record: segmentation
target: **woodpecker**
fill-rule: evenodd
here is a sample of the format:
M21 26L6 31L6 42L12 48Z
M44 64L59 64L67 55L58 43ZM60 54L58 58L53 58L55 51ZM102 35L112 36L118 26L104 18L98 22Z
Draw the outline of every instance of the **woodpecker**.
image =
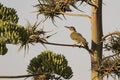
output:
M71 32L70 36L72 40L73 40L78 44L79 44L83 45L86 49L90 49L88 47L88 43L84 37L79 33L78 33L74 27L72 26L66 26L64 27L68 28Z

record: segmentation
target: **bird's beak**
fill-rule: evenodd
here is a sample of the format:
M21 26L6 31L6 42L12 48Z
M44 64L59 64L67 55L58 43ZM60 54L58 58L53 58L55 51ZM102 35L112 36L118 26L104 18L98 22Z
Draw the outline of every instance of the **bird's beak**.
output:
M64 26L66 28L70 28L68 26Z

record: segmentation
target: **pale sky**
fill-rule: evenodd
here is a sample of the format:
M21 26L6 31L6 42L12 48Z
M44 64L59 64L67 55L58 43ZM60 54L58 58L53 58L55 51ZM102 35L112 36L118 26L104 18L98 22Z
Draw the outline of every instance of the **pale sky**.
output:
M41 51L45 50L45 48L40 44L35 44L37 45L33 46L30 45L29 53L24 56L24 49L23 49L20 51L18 51L19 45L8 45L8 52L6 55L2 56L0 56L0 75L22 75L27 74L26 70L27 66L32 58L38 55ZM58 25L58 27L56 27L52 24L50 20L48 20L44 23L39 26L42 27L44 26L44 29L50 31L48 30L53 30L53 32L51 34L55 32L57 32L57 34L50 38L48 41L53 42L70 44L74 44L72 40L70 39L69 34L70 34L68 30L63 26L68 25L74 25L78 32L79 32L84 36L89 43L89 47L91 43L90 41L91 39L91 25L89 21L87 19L83 17L79 17L67 16L67 20L62 20L56 19L56 25ZM48 50L50 50L56 53L60 53L65 55L68 61L69 66L71 66L74 74L73 78L70 80L90 80L91 75L90 74L90 59L87 51L83 49L76 48L70 47L65 47L49 45L46 45ZM120 28L120 9L119 11L120 4L119 6L120 0L102 0L104 1L103 8L103 28L104 34L106 34L113 31L118 31ZM26 20L28 20L33 24L36 20L36 13L33 13L36 9L32 7L37 3L37 0L0 0L1 3L5 5L4 6L15 8L20 19L19 20L19 24L23 25L24 27L26 24ZM84 14L89 14L90 16L90 6L86 6L86 4L79 7L87 13ZM0 79L1 80L25 80L22 78L20 79ZM39 20L41 20L43 18L39 16ZM31 78L27 79L30 80L30 79ZM110 80L112 80L111 77ZM75 9L74 11L76 12ZM81 13L80 11L79 13Z

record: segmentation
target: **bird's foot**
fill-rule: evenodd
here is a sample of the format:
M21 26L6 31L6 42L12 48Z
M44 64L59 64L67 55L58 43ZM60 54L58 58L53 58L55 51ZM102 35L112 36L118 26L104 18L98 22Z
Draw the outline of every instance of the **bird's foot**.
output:
M76 47L77 45L78 44L73 44L73 47Z

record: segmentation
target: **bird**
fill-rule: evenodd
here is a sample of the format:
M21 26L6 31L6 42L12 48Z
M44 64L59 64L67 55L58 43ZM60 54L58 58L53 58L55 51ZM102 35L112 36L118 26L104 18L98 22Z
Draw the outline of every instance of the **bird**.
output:
M70 35L71 39L75 41L76 42L75 46L77 44L81 44L83 46L87 49L90 49L88 47L88 43L84 37L79 33L78 33L74 27L72 26L64 26L67 28L71 31L71 34Z

